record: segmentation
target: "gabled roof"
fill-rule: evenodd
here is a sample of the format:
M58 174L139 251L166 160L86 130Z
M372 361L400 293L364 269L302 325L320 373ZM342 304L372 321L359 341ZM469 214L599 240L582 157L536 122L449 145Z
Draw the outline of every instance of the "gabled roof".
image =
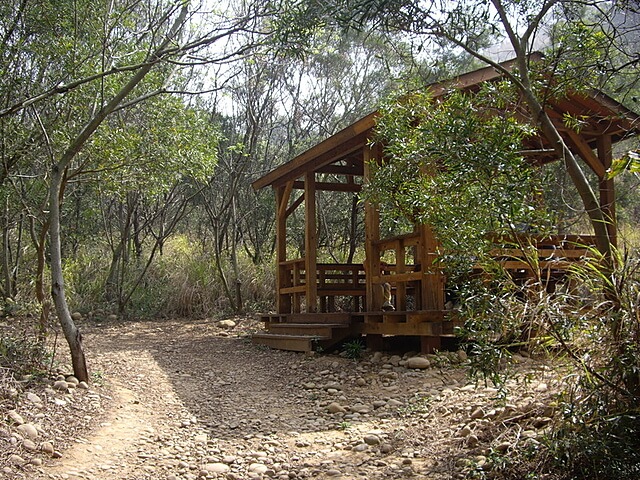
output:
M547 113L555 122L571 149L580 155L599 176L604 175L604 167L592 152L596 147L597 139L603 135L610 135L613 143L632 135L640 134L640 117L607 95L597 90L586 92L569 94L563 98L551 101L547 106ZM256 191L269 185L276 187L298 178L307 172L346 173L353 175L362 175L362 150L372 136L378 112L373 112L268 173L251 184ZM495 80L502 77L503 73L490 66L427 86L435 99L453 88L464 89L472 89L482 83ZM530 140L526 147L537 163L546 163L556 159L554 151L542 136L538 136ZM577 133L563 126L563 118L566 113L585 120L583 128ZM504 68L511 69L515 63L515 59L500 63ZM532 60L539 59L540 54L534 54ZM341 161L341 165L331 165Z

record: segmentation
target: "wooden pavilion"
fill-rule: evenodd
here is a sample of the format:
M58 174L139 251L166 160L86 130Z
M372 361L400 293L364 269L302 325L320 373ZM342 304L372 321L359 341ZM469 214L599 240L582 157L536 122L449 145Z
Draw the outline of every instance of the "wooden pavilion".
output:
M318 262L316 194L321 191L358 193L367 177L369 160L382 158L382 147L370 144L378 113L373 112L255 181L252 185L257 190L271 185L276 195L276 313L262 316L267 331L253 336L253 342L287 350L309 351L318 347L327 348L351 336L366 335L368 347L379 349L383 347L383 336L416 336L420 338L422 351L428 352L440 348L442 339L453 335L456 324L445 307L445 277L439 269L432 266L437 256L438 243L428 225L416 225L412 233L380 239L380 215L378 206L367 202L364 207L365 241L365 260L363 264L331 264ZM640 130L640 118L603 93L594 90L588 94L573 94L549 103L547 110L572 151L583 160L599 179L600 204L610 218L615 218L615 201L614 182L604 176L612 161L612 145ZM586 254L583 244L592 242L592 238L563 235L538 240L540 267L556 273L564 271L567 264ZM451 88L474 90L480 83L499 79L502 75L490 66L429 87L435 99ZM304 203L305 245L303 258L287 258L287 218ZM541 164L557 160L555 152L540 136L525 145L532 161ZM564 114L584 119L586 123L579 133L563 125ZM504 264L506 268L526 273L529 264L507 255ZM394 311L385 309L384 284L392 286ZM335 300L342 296L352 299L350 311L338 311ZM383 258L395 258L395 263L382 263ZM608 225L615 239L615 222ZM510 69L512 61L502 65Z

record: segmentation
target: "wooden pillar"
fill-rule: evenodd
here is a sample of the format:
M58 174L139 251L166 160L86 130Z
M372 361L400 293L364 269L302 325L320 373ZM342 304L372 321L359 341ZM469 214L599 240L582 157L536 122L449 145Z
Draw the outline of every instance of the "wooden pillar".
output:
M287 207L292 189L293 183L291 182L285 186L280 186L275 188L276 200L276 306L278 314L286 314L291 313L291 295L287 294L281 294L281 289L291 285L291 274L283 263L287 261L286 254L286 248L287 240L286 231Z
M417 227L420 231L420 251L421 263L423 274L422 276L420 297L422 302L421 309L426 310L444 310L445 300L445 279L439 268L434 268L434 263L438 253L438 243L430 226L424 225L420 225Z
M400 239L398 242L396 254L396 274L403 274L406 270L406 249L404 240ZM397 282L396 287L396 309L399 311L406 311L407 309L406 294L407 288L407 283L403 281L404 282Z
M380 223L379 207L366 200L364 208L365 234L365 259L366 307L366 312L375 312L380 311L383 303L381 286L373 284L373 278L380 275L380 261L378 248L375 244L380 238L379 222ZM372 158L380 158L381 154L381 148L377 146L371 148L366 144L363 150L364 170L364 180L366 181L370 175L370 170L369 163Z
M617 246L617 229L615 209L615 188L613 179L605 179L601 177L599 181L600 206L608 222L607 227L610 241L613 246ZM597 151L599 160L602 162L605 172L611 167L612 157L612 143L610 135L602 135L597 138Z
M315 172L308 172L305 176L305 281L306 287L305 291L306 301L306 313L315 313L317 310L317 282L316 278L317 270L317 236L316 213L316 191Z

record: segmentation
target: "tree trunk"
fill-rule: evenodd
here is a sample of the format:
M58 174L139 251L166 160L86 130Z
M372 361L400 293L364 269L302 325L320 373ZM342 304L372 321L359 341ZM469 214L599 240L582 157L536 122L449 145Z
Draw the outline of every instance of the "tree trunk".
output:
M51 292L59 322L70 349L73 369L74 374L78 380L88 382L89 378L86 360L83 349L81 334L72 319L66 299L62 267L62 259L60 237L60 191L62 180L62 173L58 165L53 165L52 172L49 199L50 213L49 211L51 264Z

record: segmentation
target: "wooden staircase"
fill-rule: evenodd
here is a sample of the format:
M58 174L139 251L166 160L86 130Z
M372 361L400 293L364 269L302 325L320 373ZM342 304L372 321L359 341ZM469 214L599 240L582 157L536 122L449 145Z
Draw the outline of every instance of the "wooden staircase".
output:
M265 315L260 318L265 323L266 333L253 334L251 342L277 349L304 352L329 349L349 337L355 334L349 313L322 313L320 314L301 314Z
M363 335L367 336L367 345L374 349L382 349L382 336L407 336L420 337L422 351L430 353L441 348L441 340L454 337L455 328L463 324L455 318L447 318L447 311L411 311L407 312L337 313L283 314L265 315L260 318L265 324L266 333L253 334L252 342L277 349L304 352L328 349L351 337L359 337Z

